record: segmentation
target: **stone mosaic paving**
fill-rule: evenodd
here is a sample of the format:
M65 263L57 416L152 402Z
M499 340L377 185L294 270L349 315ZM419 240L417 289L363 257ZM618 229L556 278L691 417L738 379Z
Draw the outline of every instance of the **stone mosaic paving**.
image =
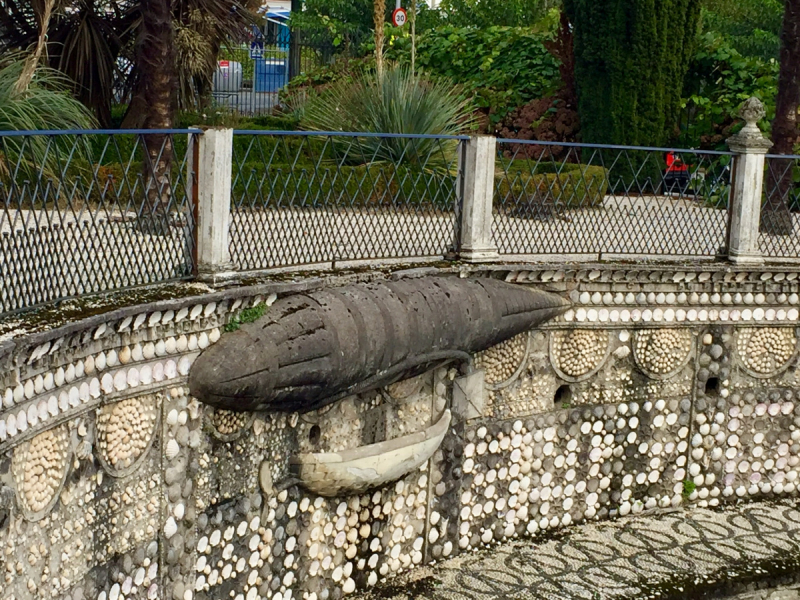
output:
M758 502L720 510L696 509L689 511L676 510L578 527L555 539L538 543L519 540L443 562L431 571L412 572L400 582L392 581L389 588L378 589L363 599L379 598L444 600L583 599L592 600L650 598L673 594L692 598L691 586L734 580L745 575L766 577L771 564L796 565L800 555L800 508L795 500L775 502Z

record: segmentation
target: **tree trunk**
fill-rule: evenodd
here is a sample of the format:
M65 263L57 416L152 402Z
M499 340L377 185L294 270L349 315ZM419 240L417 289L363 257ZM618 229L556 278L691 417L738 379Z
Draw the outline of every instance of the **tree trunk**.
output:
M376 67L378 78L382 81L383 73L383 59L384 37L384 29L386 6L385 0L374 0L374 35L375 45Z
M290 30L289 61L289 72L288 76L290 80L299 75L302 71L301 58L301 47L300 42L301 30L293 26ZM291 13L293 14L302 12L302 0L291 0Z
M776 105L776 113L772 129L773 152L777 154L792 154L795 145L798 141L798 127L797 116L800 103L800 0L785 0L785 7L781 38L780 67ZM792 217L788 202L792 188L792 175L794 159L769 159L766 176L766 201L762 208L760 231L773 235L791 235L793 228Z
M174 45L174 34L171 9L171 0L141 0L142 22L137 54L137 65L141 79L141 89L145 112L143 126L147 129L172 129L175 102L176 80ZM166 226L165 215L171 196L170 172L173 156L172 136L165 134L143 135L146 154L144 167L146 206L152 233L163 233Z

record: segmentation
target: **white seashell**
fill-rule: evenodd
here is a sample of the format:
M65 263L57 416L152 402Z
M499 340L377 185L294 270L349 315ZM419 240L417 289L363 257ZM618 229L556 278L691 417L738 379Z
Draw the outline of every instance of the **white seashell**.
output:
M173 439L171 439L167 442L165 451L167 458L170 460L174 459L180 452L180 447L178 443Z
M170 516L167 520L164 527L164 533L167 539L169 539L178 531L178 527L174 517Z

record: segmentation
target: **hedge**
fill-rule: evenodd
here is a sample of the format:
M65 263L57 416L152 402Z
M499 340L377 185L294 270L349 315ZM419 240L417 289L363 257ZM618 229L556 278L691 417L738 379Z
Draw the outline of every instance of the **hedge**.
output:
M496 177L496 188L495 203L517 210L532 205L559 206L567 208L578 208L595 207L602 203L608 188L608 170L600 166L577 164L555 164L544 163L533 166L527 161L510 161L502 165Z
M442 171L426 171L405 166L383 163L354 166L323 165L318 167L299 165L285 165L273 164L268 167L261 162L246 163L234 181L232 203L246 208L336 206L351 206L366 207L370 206L421 207L449 209L454 205L457 179L456 174Z

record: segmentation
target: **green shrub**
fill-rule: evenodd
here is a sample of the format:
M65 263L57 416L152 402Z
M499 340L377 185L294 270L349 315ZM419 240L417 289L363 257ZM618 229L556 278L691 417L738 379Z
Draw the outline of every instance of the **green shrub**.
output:
M321 95L309 97L303 111L302 127L309 130L324 131L338 131L449 136L460 134L469 128L470 118L467 103L458 97L458 89L451 84L413 75L405 67L393 65L380 77L373 71L354 78L352 82L338 81ZM455 144L435 139L385 138L360 138L355 146L351 140L333 138L341 156L352 156L348 164L362 164L375 161L411 164L421 167L448 166L454 161Z
M416 63L418 69L433 78L445 78L462 86L464 96L469 99L471 106L488 114L491 123L498 123L513 109L531 100L551 95L560 86L559 63L543 45L554 34L550 31L538 31L532 28L490 27L482 29L445 26L424 32L418 37ZM410 44L404 41L387 50L387 56L404 64L410 63Z
M265 128L270 130L287 131L293 131L298 129L299 124L299 120L290 116L284 116L269 115L253 117L242 122L237 128L241 129Z
M495 203L501 203L507 208L518 209L531 204L575 208L596 207L602 203L608 188L609 179L607 170L599 166L576 164L555 165L554 163L542 163L533 167L528 161L510 161L496 176L496 192Z
M764 103L767 115L758 125L769 135L771 121L774 117L779 65L777 61L743 56L733 48L726 38L713 32L699 36L698 48L693 57L685 83L682 104L683 113L679 142L680 146L713 149L727 149L725 139L734 133L740 125L738 110L743 102L754 95Z
M263 165L297 164L301 165L312 166L321 160L335 160L336 156L333 147L327 136L292 136L249 135L241 134L233 136L233 152L234 170L238 169L236 165L259 163ZM259 126L253 126L251 130L266 130L266 128Z
M333 206L346 207L393 206L430 206L448 208L452 206L457 177L454 173L439 171L427 171L385 163L351 166L321 165L317 166L287 165L274 164L268 167L262 163L255 162L244 165L233 185L233 202L245 207L256 208Z

